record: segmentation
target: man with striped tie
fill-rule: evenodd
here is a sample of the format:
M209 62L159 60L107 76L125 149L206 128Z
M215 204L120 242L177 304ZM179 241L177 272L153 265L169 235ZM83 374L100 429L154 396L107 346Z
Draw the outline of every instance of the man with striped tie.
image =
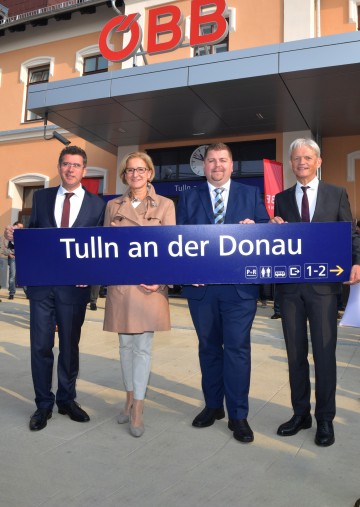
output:
M236 439L244 443L253 442L254 436L247 420L248 414L248 397L250 382L250 331L256 311L256 305L259 291L257 285L226 284L216 285L208 285L185 286L182 293L188 300L190 312L199 341L199 356L202 375L202 386L205 402L205 409L194 419L192 426L199 428L204 428L225 417L224 404L225 399L229 419L228 426ZM222 143L209 145L204 156L204 173L208 181L182 193L177 208L177 221L179 225L194 224L240 224L267 223L269 218L258 188L241 184L231 180L233 169L232 153L229 147Z

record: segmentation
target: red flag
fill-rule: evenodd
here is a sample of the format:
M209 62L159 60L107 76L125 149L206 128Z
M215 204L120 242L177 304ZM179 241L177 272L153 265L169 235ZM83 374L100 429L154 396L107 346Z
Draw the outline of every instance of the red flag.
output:
M283 176L283 164L279 162L263 159L264 169L264 191L265 205L270 218L274 218L274 203L275 195L280 192L284 189Z

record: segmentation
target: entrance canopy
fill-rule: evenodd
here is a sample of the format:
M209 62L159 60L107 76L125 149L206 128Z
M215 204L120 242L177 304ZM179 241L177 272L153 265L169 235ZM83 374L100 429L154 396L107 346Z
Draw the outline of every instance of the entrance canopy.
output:
M360 32L298 41L144 66L30 86L28 108L43 117L46 111L51 122L116 155L119 146L194 139L194 144L201 144L201 138L215 137L219 139L234 136L296 131L309 129L317 137L360 135Z

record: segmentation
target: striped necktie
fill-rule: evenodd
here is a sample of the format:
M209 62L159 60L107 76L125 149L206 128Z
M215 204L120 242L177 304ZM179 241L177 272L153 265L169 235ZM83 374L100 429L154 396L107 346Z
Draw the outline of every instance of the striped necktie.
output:
M221 187L222 188L216 188L215 191L216 195L215 197L214 208L214 212L215 224L223 224L225 219L225 209L222 194L225 189Z

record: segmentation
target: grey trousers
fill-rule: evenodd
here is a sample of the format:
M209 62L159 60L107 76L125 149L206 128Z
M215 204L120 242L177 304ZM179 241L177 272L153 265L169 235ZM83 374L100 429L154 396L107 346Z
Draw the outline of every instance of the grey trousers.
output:
M123 380L126 391L134 391L134 399L139 400L144 400L147 386L150 373L153 332L146 332L141 334L119 334L120 354L120 358Z

